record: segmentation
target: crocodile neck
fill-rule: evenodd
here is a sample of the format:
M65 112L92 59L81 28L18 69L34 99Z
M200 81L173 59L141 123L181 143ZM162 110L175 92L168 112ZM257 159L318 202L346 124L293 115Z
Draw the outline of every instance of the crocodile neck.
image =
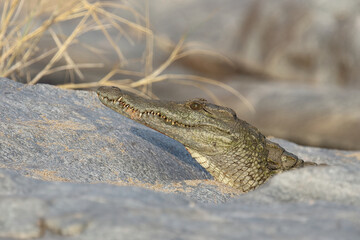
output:
M106 106L123 115L164 134L182 143L196 161L210 173L216 180L246 192L259 186L276 173L295 167L303 166L303 161L298 159L295 155L289 154L278 145L269 141L254 127L242 120L238 119L234 110L212 104L203 99L195 99L181 102L152 100L146 99L114 87L101 87L97 91L100 101Z

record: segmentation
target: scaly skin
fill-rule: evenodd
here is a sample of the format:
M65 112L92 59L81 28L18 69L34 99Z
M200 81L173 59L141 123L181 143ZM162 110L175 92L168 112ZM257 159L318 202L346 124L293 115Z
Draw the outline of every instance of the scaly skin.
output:
M277 144L266 139L257 129L246 122L237 118L235 112L231 109L208 103L203 99L197 99L181 102L149 100L115 87L100 87L97 91L100 100L104 105L133 120L156 130L182 143L190 153L216 180L246 192L256 188L272 176L283 171L308 165L317 165L313 163L307 163L285 150Z

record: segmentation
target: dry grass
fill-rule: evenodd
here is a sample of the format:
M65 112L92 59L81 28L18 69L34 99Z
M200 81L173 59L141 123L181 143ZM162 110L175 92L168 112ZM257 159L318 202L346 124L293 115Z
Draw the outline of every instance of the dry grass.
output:
M224 88L242 100L252 112L254 110L251 104L238 92L225 84L215 80L193 75L163 74L165 70L176 61L191 54L217 54L203 49L185 48L185 36L176 44L166 42L172 51L168 59L155 69L153 69L154 42L156 38L150 28L149 13L149 5L152 1L144 0L143 6L135 5L136 1L107 1L73 0L66 1L44 0L0 0L1 21L0 26L0 76L10 78L16 81L25 81L32 86L49 75L58 72L65 72L70 78L70 83L63 82L59 87L71 89L82 88L92 88L102 86L116 86L153 97L151 90L152 84L160 81L173 80L181 84L189 84L203 89L217 102L216 97L210 91L203 87L202 83L212 84ZM80 37L91 31L98 31L116 54L118 62L113 68L97 81L93 82L83 82L85 69L105 68L104 63L79 63L74 60L69 52L69 47L80 42ZM110 31L115 31L131 44L135 45L134 37L145 36L145 44L141 72L125 68L130 61L119 47ZM54 47L45 51L41 47L39 42L46 34L54 43ZM70 21L77 23L68 35L64 34L58 30L62 25ZM96 55L100 52L96 46L87 46L88 50ZM35 74L31 72L32 66L45 62ZM119 74L130 76L133 79L116 79ZM116 14L117 10L123 12L126 17ZM79 82L74 79L83 80Z

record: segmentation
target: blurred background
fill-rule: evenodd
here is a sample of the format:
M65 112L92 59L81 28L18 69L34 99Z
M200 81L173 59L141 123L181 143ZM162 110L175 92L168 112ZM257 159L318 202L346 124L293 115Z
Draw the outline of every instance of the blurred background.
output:
M46 83L69 89L80 89L93 90L100 86L117 86L150 98L173 100L183 100L191 98L205 98L214 103L232 108L237 112L238 117L254 125L264 134L286 139L303 145L352 150L360 150L360 30L360 0L332 0L176 0L110 0L106 1L74 0L65 1L47 0L0 0L0 76L29 84Z

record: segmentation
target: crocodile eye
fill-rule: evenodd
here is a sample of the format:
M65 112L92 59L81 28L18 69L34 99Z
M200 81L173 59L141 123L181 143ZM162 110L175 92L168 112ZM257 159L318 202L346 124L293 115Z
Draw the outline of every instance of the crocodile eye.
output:
M190 108L193 110L200 110L202 107L202 105L196 102L192 102L190 105Z

